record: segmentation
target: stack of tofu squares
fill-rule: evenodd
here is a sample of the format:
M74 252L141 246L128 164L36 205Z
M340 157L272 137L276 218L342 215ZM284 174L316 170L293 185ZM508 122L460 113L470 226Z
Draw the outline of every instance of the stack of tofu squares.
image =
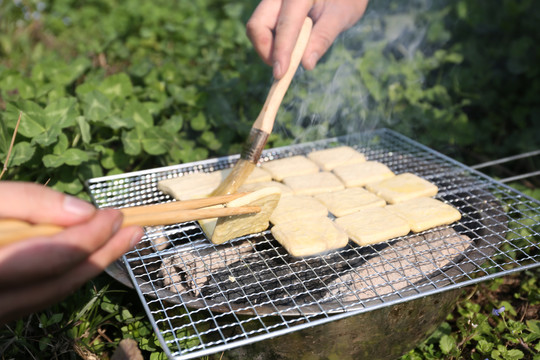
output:
M350 240L361 246L382 242L414 232L418 233L441 225L450 224L462 218L460 212L453 206L433 198L439 192L436 185L412 173L395 174L383 163L369 160L361 153L349 146L340 146L310 152L306 155L298 155L264 162L257 167L238 191L250 193L228 206L239 206L244 205L259 206L263 209L259 214L237 217L236 223L230 224L231 219L213 219L200 221L201 226L213 243L221 243L235 237L266 230L272 223L271 232L274 237L292 256L302 257L320 254L345 247ZM231 169L206 173L195 173L164 180L158 183L158 188L179 200L207 197L223 180Z

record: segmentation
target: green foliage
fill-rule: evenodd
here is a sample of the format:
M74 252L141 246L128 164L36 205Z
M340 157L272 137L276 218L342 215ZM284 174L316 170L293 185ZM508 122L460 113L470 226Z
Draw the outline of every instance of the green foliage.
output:
M533 319L522 321L517 309L511 304L516 300L506 301L491 300L484 297L486 288L475 290L459 301L456 309L438 329L424 342L404 356L401 360L422 359L460 359L464 358L476 360L493 359L538 359L540 347L539 319ZM524 279L536 279L538 271L525 273ZM537 309L540 301L530 302L530 306ZM523 286L514 294L517 296L524 291ZM490 287L496 283L492 282L482 286ZM498 289L502 285L500 281L494 288Z
M424 359L459 359L464 358L476 360L493 359L540 359L540 338L538 312L540 308L539 267L505 278L498 278L482 284L459 301L455 310L431 337L404 356L401 360ZM501 248L507 255L525 262L525 257L537 256L537 250L527 244L540 241L538 237L540 222L531 210L523 207L519 209L519 218L513 211L508 210L510 219L507 239L513 241L513 245L505 244ZM540 191L529 189L520 184L510 184L527 195L540 201ZM513 282L510 293L506 291L509 282ZM508 204L510 207L523 205ZM523 249L518 253L517 248Z
M18 117L23 114L5 179L47 182L52 188L85 197L82 184L91 177L198 160L239 151L267 89L259 84L270 82L270 71L255 55L245 34L244 22L255 4L234 4L213 0L179 3L161 2L148 4L133 0L127 2L103 1L80 4L70 1L57 1L40 5L36 3L2 2L0 24L0 106L6 110L0 113L0 162L5 160Z
M366 15L358 27L350 31L338 41L314 71L302 74L302 84L289 93L285 102L289 107L284 117L285 129L300 140L367 130L382 126L390 127L432 146L436 144L440 147L467 145L473 141L468 114L464 109L473 100L453 96L452 83L448 81L448 69L463 65L465 55L448 44L450 34L443 21L451 11L451 5L428 8L423 1L421 6L392 6L393 0L369 3L374 16ZM306 128L313 136L305 136Z
M103 276L92 282L87 283L83 288L61 303L52 307L46 311L31 316L27 319L22 319L0 329L0 354L14 358L29 358L40 353L39 358L73 358L73 351L83 357L87 354L103 354L98 358L105 358L105 355L114 351L122 339L132 338L136 340L142 352L154 359L166 359L158 340L139 303L138 298L125 289L107 284L110 280ZM134 315L135 310L139 315Z
M537 1L521 1L518 6L512 1L504 1L495 7L488 3L463 0L455 2L434 1L418 1L413 4L397 5L394 0L370 2L367 14L357 26L338 40L314 71L302 74L302 83L287 95L286 103L288 107L281 130L299 140L366 130L382 126L391 128L455 158L471 164L537 149L540 132L538 113L539 70L540 53L531 45L540 41L540 34L537 30L540 6ZM529 171L538 169L537 161L529 165Z
M506 200L505 210L508 216L508 233L506 237L510 242L503 244L499 249L505 253L504 257L514 259L518 259L524 264L528 264L528 258L535 258L537 249L529 245L540 241L540 215L519 199L514 200ZM540 199L540 193L539 189L530 189L519 183L512 183L510 185L520 191L525 195L535 199ZM495 261L500 260L495 257Z
M75 6L71 1L52 2L43 8L34 3L3 2L0 26L0 104L6 111L1 113L0 158L4 161L18 115L23 113L15 150L9 165L8 179L49 182L53 187L83 196L81 185L89 174L98 176L191 161L238 152L266 94L270 80L270 71L255 55L244 33L244 22L256 3L229 4L220 0L200 0L188 3L167 3L143 4L137 0L125 2L98 1ZM522 1L519 6L505 0L499 7L463 0L454 3L421 1L405 6L391 0L370 3L368 13L359 25L340 38L315 71L302 73L287 94L269 145L278 146L294 140L305 141L383 126L389 127L466 162L534 149L540 134L537 116L538 64L540 54L527 50L538 41L536 1ZM76 148L88 154L75 160L72 152L58 151L59 133L67 137L68 148ZM112 149L122 161L112 161L107 149ZM66 183L69 175L74 175L71 185Z

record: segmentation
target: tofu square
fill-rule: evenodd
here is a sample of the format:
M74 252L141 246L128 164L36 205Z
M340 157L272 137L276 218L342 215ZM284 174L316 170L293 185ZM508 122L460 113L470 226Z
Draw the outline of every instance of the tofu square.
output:
M264 169L259 166L255 166L251 174L246 178L244 184L249 184L261 182L267 182L272 180L272 177L270 173ZM229 174L231 172L233 168L229 168L231 169L227 169L221 170L223 174L223 178L225 179Z
M287 177L283 179L283 183L293 190L294 193L298 195L313 195L321 193L340 190L345 188L344 184L333 174L330 172L319 172L314 174L302 175Z
M404 218L409 224L413 232L417 233L442 225L450 224L461 219L461 214L457 209L450 205L436 199L428 197L424 197L420 198L414 199L397 204L388 206L386 209Z
M284 247L289 254L295 257L299 257L312 256L341 248L346 246L348 242L348 237L346 233L335 225L332 220L326 217L310 217L312 218L290 219L286 222L273 226L271 232L276 240Z
M336 219L335 222L338 226L345 230L351 240L361 246L365 246L381 242L387 241L396 237L407 235L411 231L408 222L401 217L383 207L378 207L374 208L367 208L345 216Z
M307 154L307 157L316 163L322 170L326 171L330 171L338 166L363 162L365 161L365 156L351 147L349 146L341 146L337 147L331 148L310 152L312 153Z
M326 207L313 197L301 195L290 195L292 196L282 197L270 217L270 222L275 225L294 219L296 220L307 217L310 218L320 218L327 217L328 213L328 209Z
M366 189L374 193L385 200L388 204L394 204L420 197L428 197L437 195L438 190L437 186L426 180L412 173L403 173L378 182L367 184Z
M286 177L293 176L311 174L317 173L320 170L317 164L306 157L301 155L300 155L274 160L262 163L261 167L269 172L274 180L281 181Z
M344 183L346 187L359 187L364 186L367 184L383 180L395 176L395 175L385 164L375 161L368 161L354 164L343 165L336 167L331 171Z
M383 207L387 204L385 201L376 195L364 189L364 188L357 187L355 188L347 188L339 191L323 193L313 196L329 209L328 210L335 216L339 217L347 215L365 208L374 207Z
M229 216L212 219L206 219L200 223L203 230L214 244L220 244L232 239L242 236L263 231L267 229L270 225L269 220L280 199L280 189L269 187L254 192L229 202L224 207L257 206L261 208L260 213Z
M207 197L225 178L224 174L219 171L208 173L203 172L187 174L177 177L159 181L157 185L158 189L178 200L187 200Z
M203 198L209 196L226 178L233 168L208 172L203 172L187 174L177 177L163 180L158 182L158 189L167 194L173 197L177 200L185 200ZM248 184L271 180L271 174L256 166L253 171L244 182Z
M281 191L281 197L289 196L294 194L291 188L280 182L274 181L265 181L263 182L257 182L253 183L245 184L239 187L238 192L250 192L261 189L267 187L278 187Z

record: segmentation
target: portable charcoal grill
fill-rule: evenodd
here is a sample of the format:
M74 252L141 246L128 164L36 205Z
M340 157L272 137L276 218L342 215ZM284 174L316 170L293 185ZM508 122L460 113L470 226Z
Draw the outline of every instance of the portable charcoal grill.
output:
M427 296L451 294L462 287L539 265L538 227L540 222L540 202L391 130L383 129L370 132L263 151L262 162L340 145L351 145L370 160L381 161L396 173L412 172L436 184L439 189L437 198L456 206L463 218L455 224L397 238L385 243L361 248L351 242L346 248L323 255L306 258L292 258L276 241L269 230L236 239L221 245L213 245L205 236L196 222L148 228L140 245L106 270L113 277L136 290L165 352L173 359L191 359L247 345L272 344L288 349L287 338L294 342L297 334L307 335L325 332L326 327L339 323L342 332L361 331L352 325L360 315L382 310L399 309L402 304L420 304L408 308L408 314L397 313L398 317L417 316L416 309L424 307ZM100 207L123 207L161 203L174 200L157 189L157 181L195 172L209 172L232 167L239 157L231 156L168 167L92 179L87 186L95 204ZM302 351L338 340L310 338L311 343L301 340ZM360 345L353 340L352 348L340 351L359 351ZM421 325L420 318L414 318L412 327Z

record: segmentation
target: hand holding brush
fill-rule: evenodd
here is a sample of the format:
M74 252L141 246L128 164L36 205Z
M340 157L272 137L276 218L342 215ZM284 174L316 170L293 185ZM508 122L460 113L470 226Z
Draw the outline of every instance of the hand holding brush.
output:
M313 23L310 18L306 18L299 34L294 48L291 57L290 65L285 73L281 78L274 81L267 96L266 100L260 113L254 123L239 159L228 176L212 194L214 196L232 194L243 184L245 180L251 173L258 162L267 140L273 128L274 121L284 96L300 63L304 51L309 39Z

